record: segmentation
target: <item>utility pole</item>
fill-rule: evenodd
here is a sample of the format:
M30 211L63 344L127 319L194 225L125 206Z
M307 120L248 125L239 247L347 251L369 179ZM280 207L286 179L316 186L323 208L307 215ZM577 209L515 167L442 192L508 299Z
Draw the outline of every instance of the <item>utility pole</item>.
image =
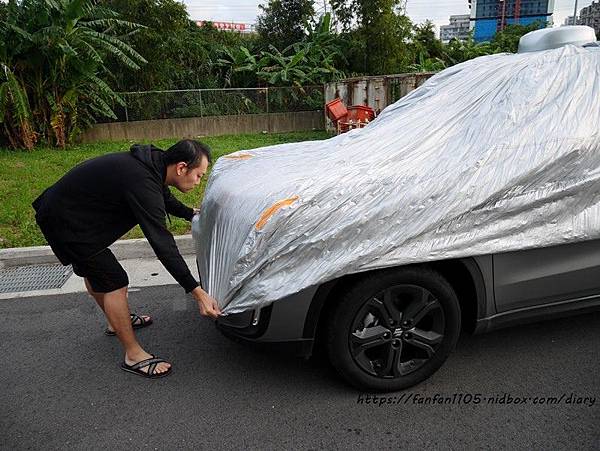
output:
M575 0L574 13L573 18L573 25L577 25L577 14L578 0Z

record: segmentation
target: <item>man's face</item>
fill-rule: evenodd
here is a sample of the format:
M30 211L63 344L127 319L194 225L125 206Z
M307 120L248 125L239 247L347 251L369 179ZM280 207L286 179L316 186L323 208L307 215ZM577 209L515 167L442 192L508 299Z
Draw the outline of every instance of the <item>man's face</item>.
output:
M201 163L198 167L191 169L187 167L186 163L181 162L176 164L176 173L174 186L180 191L184 193L190 191L200 184L202 178L206 172L208 167L208 160L203 155Z

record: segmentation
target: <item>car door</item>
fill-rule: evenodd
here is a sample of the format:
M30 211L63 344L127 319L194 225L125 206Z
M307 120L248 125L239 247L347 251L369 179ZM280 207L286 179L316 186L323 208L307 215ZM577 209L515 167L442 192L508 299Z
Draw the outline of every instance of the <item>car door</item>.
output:
M497 254L493 256L495 298L497 311L502 312L560 301L600 295L600 239L582 242L543 248Z

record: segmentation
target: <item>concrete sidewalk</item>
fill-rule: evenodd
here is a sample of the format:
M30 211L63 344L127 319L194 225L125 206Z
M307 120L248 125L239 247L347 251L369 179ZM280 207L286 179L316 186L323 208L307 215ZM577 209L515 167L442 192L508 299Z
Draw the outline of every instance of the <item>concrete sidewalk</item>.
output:
M110 248L128 274L130 282L130 292L142 287L168 285L177 283L160 262L146 239L118 240ZM0 272L10 269L32 265L58 264L59 263L49 246L37 246L33 247L4 249L0 250ZM0 293L0 300L36 296L49 296L86 291L82 277L72 274L61 288ZM191 235L184 235L175 237L176 244L194 277L198 278L193 240Z

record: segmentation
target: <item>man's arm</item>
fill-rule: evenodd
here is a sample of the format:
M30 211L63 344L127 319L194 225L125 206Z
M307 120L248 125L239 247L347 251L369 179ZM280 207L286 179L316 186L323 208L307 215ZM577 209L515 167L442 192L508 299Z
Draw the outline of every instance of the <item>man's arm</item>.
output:
M158 258L167 270L184 289L187 293L191 293L198 302L201 313L206 316L217 317L220 312L216 301L203 290L190 272L175 243L173 236L166 226L165 219L165 207L161 190L155 182L151 181L147 183L141 182L130 188L125 194L126 199L136 219Z
M195 210L185 205L176 198L171 192L167 185L163 185L163 195L165 207L166 212L171 215L185 219L191 221L193 217Z

